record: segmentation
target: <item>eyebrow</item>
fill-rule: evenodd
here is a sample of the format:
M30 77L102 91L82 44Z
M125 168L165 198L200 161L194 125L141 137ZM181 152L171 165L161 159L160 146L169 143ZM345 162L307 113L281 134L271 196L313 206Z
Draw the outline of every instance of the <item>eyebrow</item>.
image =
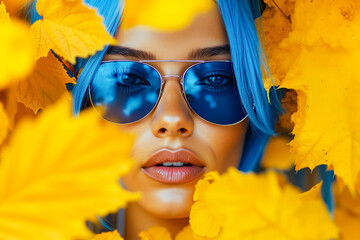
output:
M110 46L107 51L106 54L113 55L119 55L127 57L132 57L140 59L143 59L147 60L156 59L155 55L149 52L144 51L131 48L124 47L118 46L112 45L114 46Z
M155 60L156 58L155 54L146 51L125 47L114 45L109 47L107 52L106 53L106 54L113 55L120 55L126 57L132 57L140 59L149 60ZM225 54L230 54L230 47L228 43L224 45L204 48L194 49L189 53L188 58L191 59L203 59L203 58L215 56Z
M224 44L226 45L223 45L212 47L195 49L191 51L188 57L190 58L188 59L203 59L203 58L215 56L225 54L230 54L230 48L229 44Z

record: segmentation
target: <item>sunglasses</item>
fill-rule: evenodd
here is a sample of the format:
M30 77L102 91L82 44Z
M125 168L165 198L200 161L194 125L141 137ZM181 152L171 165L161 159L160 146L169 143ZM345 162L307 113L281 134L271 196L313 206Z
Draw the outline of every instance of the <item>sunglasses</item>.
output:
M203 119L209 122L220 125L230 125L238 123L245 119L247 115L241 102L234 74L233 66L231 61L212 61L190 60L145 60L139 61L117 60L115 61L105 61L101 63L88 89L91 103L98 113L105 119L111 122L119 124L124 124L133 123L142 119L152 112L156 107L162 94L164 85L167 78L172 77L176 77L181 78L182 93L190 109ZM178 75L163 75L153 66L148 63L157 63L158 62L188 62L193 64L185 70L182 76Z

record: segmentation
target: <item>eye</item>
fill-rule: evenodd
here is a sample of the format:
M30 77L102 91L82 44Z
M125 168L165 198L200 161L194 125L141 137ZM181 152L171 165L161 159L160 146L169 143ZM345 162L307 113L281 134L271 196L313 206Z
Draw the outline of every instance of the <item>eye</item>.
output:
M147 87L151 85L146 79L144 79L135 72L133 70L129 69L130 70L116 70L111 74L111 78L113 78L116 85L116 89L119 91L124 92L133 92L138 91Z
M197 85L201 85L203 89L216 92L223 91L229 88L232 84L234 80L233 74L229 72L223 71L212 71L202 75L197 83Z
M214 86L220 86L225 84L229 81L228 78L225 77L220 75L212 75L214 76L210 76L203 80L203 83L206 84Z
M148 81L145 81L138 76L134 74L128 73L130 74L120 74L116 73L113 77L116 79L116 83L118 84L129 85L145 83Z

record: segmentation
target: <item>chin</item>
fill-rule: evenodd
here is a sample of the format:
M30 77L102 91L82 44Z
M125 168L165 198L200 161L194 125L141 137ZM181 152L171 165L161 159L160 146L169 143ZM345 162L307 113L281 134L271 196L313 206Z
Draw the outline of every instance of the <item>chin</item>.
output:
M190 210L193 203L194 186L190 187L188 186L184 187L174 186L172 187L166 187L162 189L154 189L151 191L145 191L142 199L138 202L141 207L152 215L161 218L168 219L181 218L185 218L189 217Z

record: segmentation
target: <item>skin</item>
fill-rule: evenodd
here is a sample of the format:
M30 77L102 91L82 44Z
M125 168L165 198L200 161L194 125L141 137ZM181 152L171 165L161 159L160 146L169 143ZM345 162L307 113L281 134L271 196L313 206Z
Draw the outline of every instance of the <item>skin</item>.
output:
M247 118L241 122L230 126L220 126L205 121L190 110L182 94L179 78L171 77L166 79L162 96L155 110L138 122L120 126L121 130L135 135L135 140L132 150L132 158L136 161L131 173L121 179L128 190L142 192L143 196L139 202L131 204L126 210L125 239L138 239L137 234L152 226L166 226L174 236L187 224L190 209L193 202L192 198L195 184L203 175L188 183L174 184L168 184L160 183L148 177L141 169L142 165L146 162L153 153L162 148L176 149L183 148L190 150L206 165L205 173L214 170L224 172L230 166L238 166L248 122ZM127 30L122 29L121 24L116 37L119 46L141 50L152 53L156 59L167 60L189 59L188 54L195 49L207 47L211 47L228 44L224 26L216 4L212 10L196 17L191 25L179 31L173 32L160 32L142 27L137 27ZM185 69L192 64L186 63L161 62L154 65L162 74L175 74L182 75ZM113 60L124 59L141 60L130 56L107 54L103 60ZM224 53L214 56L201 58L205 60L231 60L230 54Z

